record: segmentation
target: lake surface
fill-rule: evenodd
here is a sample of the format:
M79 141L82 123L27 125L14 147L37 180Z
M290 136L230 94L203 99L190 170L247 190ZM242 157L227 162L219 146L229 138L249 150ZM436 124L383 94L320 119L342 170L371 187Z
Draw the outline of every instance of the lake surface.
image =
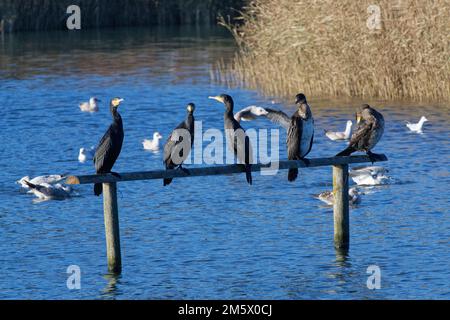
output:
M62 201L33 202L34 197L20 190L15 181L26 175L34 176L52 173L90 174L95 171L91 162L82 164L77 161L79 147L95 146L111 121L107 102L116 95L126 99L120 108L125 128L125 140L121 155L115 166L117 172L162 169L162 155L144 151L140 142L158 130L165 138L185 116L187 102L196 102L195 119L203 121L203 130L223 127L223 107L206 96L227 92L235 98L236 109L252 104L280 108L291 114L294 106L243 88L228 88L210 81L211 67L220 59L229 59L234 53L233 41L223 29L133 29L15 34L0 39L0 90L2 150L0 154L0 299L7 299L396 299L449 299L450 295L449 138L450 109L448 104L404 103L367 100L385 115L386 129L383 138L374 151L388 155L389 161L381 164L390 170L391 184L366 190L360 205L350 210L351 247L348 253L336 252L333 246L333 209L324 205L313 196L331 188L331 167L303 169L295 183L288 183L286 170L272 176L253 175L253 187L246 184L244 175L219 176L177 179L168 187L162 187L162 180L119 183L119 202L123 271L118 277L107 274L102 199L94 196L91 185L76 186L78 196ZM347 119L353 119L358 100L337 101L310 98L310 103L315 118L316 132L311 158L331 156L344 148L346 143L329 141L323 133L324 129L343 130ZM69 290L66 285L68 265L78 265L81 270L81 290ZM381 290L369 290L366 285L369 265L377 265L381 271ZM81 113L77 105L91 96L103 99L98 114ZM423 114L429 119L422 135L408 132L403 121L417 121ZM269 121L243 122L245 128L276 128ZM285 132L280 130L281 157L285 158Z

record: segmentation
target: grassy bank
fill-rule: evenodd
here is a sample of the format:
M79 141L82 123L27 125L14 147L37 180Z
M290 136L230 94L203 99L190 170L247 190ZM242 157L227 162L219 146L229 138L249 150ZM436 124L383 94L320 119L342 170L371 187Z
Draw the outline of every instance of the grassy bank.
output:
M173 25L192 24L215 24L217 15L235 15L236 11L231 8L242 8L243 0L118 0L0 0L0 31L9 32L35 30L65 29L66 23L66 11L67 7L74 4L79 6L81 10L81 28L128 26Z
M307 95L375 97L383 99L405 99L439 101L450 101L450 1L397 0L380 0L376 2L380 10L380 24L375 20L377 8L369 7L374 1L330 0L313 1L297 0L252 0L240 18L244 23L237 26L224 23L232 32L240 48L239 52L231 63L219 64L215 77L219 80L259 89L268 95L292 96L299 91L304 91Z

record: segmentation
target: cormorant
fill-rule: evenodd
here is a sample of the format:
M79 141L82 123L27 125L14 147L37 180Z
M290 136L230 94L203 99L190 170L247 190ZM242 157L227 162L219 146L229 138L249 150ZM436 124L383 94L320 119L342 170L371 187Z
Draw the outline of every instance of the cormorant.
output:
M228 146L234 153L237 157L240 162L244 163L246 175L246 179L248 184L252 185L251 164L252 160L253 162L252 149L249 137L245 134L245 130L241 126L235 118L233 114L234 103L232 97L226 94L222 94L218 96L211 96L207 98L213 99L222 103L225 105L224 122L224 127L227 138Z
M166 169L173 169L177 167L187 172L189 171L183 168L182 169L182 164L189 154L193 144L194 140L194 118L193 114L195 109L194 103L189 103L187 106L187 114L186 119L177 126L169 136L164 147L164 162ZM172 178L164 178L163 181L164 187L172 182ZM183 143L183 137L186 137L191 140Z
M350 140L348 147L335 156L348 156L352 153L358 151L365 151L372 161L372 162L376 159L377 155L371 152L383 134L384 130L384 119L381 113L378 112L367 104L363 104L356 113L356 120L359 128L353 134Z
M110 173L116 176L120 176L117 173L111 172L113 166L121 151L124 137L124 133L122 119L117 110L120 104L124 99L116 97L111 100L110 105L110 109L113 119L112 123L100 141L96 149L93 161L94 161L96 172L97 174ZM102 184L98 183L94 185L94 192L98 197L102 192Z
M314 121L311 110L303 93L298 93L295 102L298 108L292 116L290 117L282 111L274 110L268 108L264 109L269 113L265 116L271 121L281 125L287 130L287 140L286 140L288 156L288 160L303 160L306 164L309 161L305 158L311 150L313 142L314 132ZM291 168L288 172L288 181L292 182L297 178L298 172L298 168Z
M329 139L334 141L341 140L347 140L350 138L351 134L352 124L353 124L351 120L348 120L346 124L346 128L344 132L337 132L329 130L325 130L325 134Z

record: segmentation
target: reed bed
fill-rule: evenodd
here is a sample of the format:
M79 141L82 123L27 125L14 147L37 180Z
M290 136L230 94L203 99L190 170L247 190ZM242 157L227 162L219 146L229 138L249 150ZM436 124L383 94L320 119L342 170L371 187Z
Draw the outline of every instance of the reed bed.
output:
M214 79L232 85L241 85L257 89L270 96L290 97L299 91L314 96L344 96L393 100L409 100L450 101L450 0L378 0L380 19L378 25L374 19L377 15L372 6L373 1L331 0L310 1L298 0L251 0L234 24L222 19L220 23L231 31L239 47L238 52L232 61L218 63L213 74Z

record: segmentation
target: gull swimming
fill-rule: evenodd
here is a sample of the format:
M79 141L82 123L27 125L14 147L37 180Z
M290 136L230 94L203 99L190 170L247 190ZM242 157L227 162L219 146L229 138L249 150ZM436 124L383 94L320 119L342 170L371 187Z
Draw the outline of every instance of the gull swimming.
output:
M352 128L352 124L353 124L351 120L348 120L346 124L346 128L344 132L336 132L329 130L323 130L325 131L325 135L331 140L335 141L340 140L348 140L350 137Z
M365 185L367 186L388 184L391 179L387 174L389 170L383 167L379 166L368 166L366 167L356 167L350 170L349 174L353 181L358 185Z
M234 114L234 117L237 122L244 121L248 121L256 119L256 117L261 116L265 116L269 113L264 108L253 105L252 105L245 108Z
M162 136L159 132L154 132L153 137L153 139L144 139L142 142L143 148L146 150L154 151L158 151L160 148L160 141L163 137Z
M32 183L24 179L24 183L29 187L31 191L38 199L43 200L61 200L69 198L72 190L69 186L65 186L59 183L53 185L46 183L40 185Z
M359 192L357 188L353 187L351 188L350 188L348 192L349 196L349 204L351 205L355 205L360 203L361 201L361 197ZM326 191L317 195L316 198L320 200L328 205L333 205L334 203L334 196L332 191Z
M423 133L422 128L424 123L428 121L428 119L424 116L422 116L419 121L418 123L411 123L407 121L406 125L410 130L411 131L417 133Z
M32 179L31 180L29 176L25 176L20 179L20 180L16 181L16 183L21 185L22 188L26 189L30 189L29 185L24 181L26 181L32 184L38 185L47 184L52 185L57 183L61 181L67 177L64 175L41 175L43 176L38 176Z
M101 100L100 100L95 97L91 97L88 102L83 102L79 104L79 107L82 112L97 112L99 111L98 102L101 102Z
M93 146L89 148L80 148L79 152L78 159L80 163L84 163L89 160L89 161L92 160L95 153L95 147Z

